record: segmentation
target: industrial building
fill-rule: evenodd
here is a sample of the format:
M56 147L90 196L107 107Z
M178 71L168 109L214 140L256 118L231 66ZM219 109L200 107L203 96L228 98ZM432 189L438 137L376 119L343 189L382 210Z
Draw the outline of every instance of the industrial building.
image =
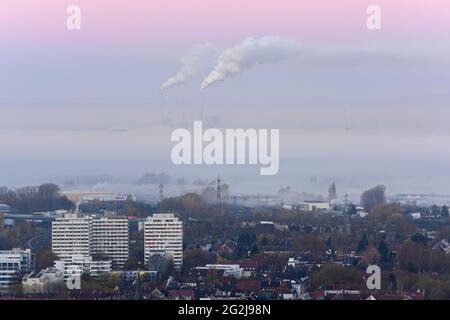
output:
M323 211L329 211L330 207L330 206L329 202L319 201L301 201L299 204L300 207L304 210L308 212Z

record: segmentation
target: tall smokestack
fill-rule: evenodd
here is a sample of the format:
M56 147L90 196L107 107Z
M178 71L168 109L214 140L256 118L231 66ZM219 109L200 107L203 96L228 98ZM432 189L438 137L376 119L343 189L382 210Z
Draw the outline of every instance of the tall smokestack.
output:
M179 85L187 83L192 77L206 67L208 63L212 63L217 57L219 53L219 49L215 46L209 43L193 46L183 57L181 60L182 66L176 74L166 80L161 86L161 90L165 90Z

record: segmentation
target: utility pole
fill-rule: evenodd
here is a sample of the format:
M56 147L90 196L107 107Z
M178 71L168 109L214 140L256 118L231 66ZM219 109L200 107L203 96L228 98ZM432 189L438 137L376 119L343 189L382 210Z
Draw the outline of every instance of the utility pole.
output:
M164 185L162 184L160 184L159 187L159 211L162 213L164 209L163 206L164 195L163 194Z
M217 215L221 216L223 215L222 200L221 183L220 176L218 176L217 180L217 184L216 188L217 192L216 207L216 211Z
M348 211L349 207L349 202L348 195L349 194L345 193L344 204L344 213L345 215Z
M344 216L346 231L347 234L350 234L351 232L350 218L349 207L350 203L349 202L348 194L346 193L345 192L344 205Z

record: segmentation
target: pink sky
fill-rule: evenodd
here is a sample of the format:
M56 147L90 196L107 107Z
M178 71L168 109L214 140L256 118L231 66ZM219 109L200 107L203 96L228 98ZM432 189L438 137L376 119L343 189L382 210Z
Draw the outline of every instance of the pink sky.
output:
M230 128L277 128L291 130L280 154L287 167L282 169L277 183L271 185L311 187L310 175L325 183L318 188L325 192L331 177L341 177L347 186L365 188L381 182L388 184L390 192L430 192L449 193L450 129L447 122L450 78L449 50L450 46L450 0L0 0L0 150L7 150L8 157L0 157L0 181L13 184L93 173L102 173L137 177L146 172L173 172L174 166L169 162L170 130L162 125L161 110L177 126L191 126L201 113L199 88L204 74L167 93L163 104L159 88L162 83L180 69L180 59L193 44L212 42L224 50L250 36L276 35L293 38L312 50L309 57L245 71L216 86L205 94L205 115L209 122ZM374 3L382 8L382 31L369 31L366 27L366 8ZM72 4L80 5L82 12L82 31L66 30L67 7ZM240 183L245 180L251 191L261 187L265 181L256 180L252 172L231 171L224 179L234 178ZM209 173L186 167L174 174L192 179L217 175L215 166ZM120 133L112 128L125 128Z
M216 41L268 34L274 34L293 37L304 41L323 40L346 41L372 39L393 39L404 38L409 39L426 35L427 38L446 38L450 32L450 2L446 0L316 0L312 1L300 0L155 0L144 1L76 0L69 1L55 0L40 0L39 5L33 0L1 0L0 5L0 37L12 41L26 42L62 40L68 32L65 27L66 7L71 4L79 5L82 10L82 30L77 36L94 41L101 39L128 41L163 41L167 43L182 42L190 43L198 41ZM382 9L382 30L378 32L369 32L365 26L366 15L365 10L370 4L378 4Z

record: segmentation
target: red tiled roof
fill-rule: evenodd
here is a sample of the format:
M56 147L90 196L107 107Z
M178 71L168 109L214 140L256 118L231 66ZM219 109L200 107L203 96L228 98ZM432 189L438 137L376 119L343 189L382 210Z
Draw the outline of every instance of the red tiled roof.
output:
M333 300L361 300L361 295L359 294L338 294L331 299Z
M261 290L261 282L257 280L241 280L236 283L236 290L243 291L252 291L257 292Z
M255 269L259 267L260 265L258 261L252 260L244 260L240 262L240 266L245 269Z
M376 300L407 300L407 298L405 295L401 294L382 294L380 295L374 295Z
M184 289L173 289L168 291L169 297L173 298L182 297L188 297L195 298L195 292L194 290Z
M278 289L278 293L281 294L285 294L292 293L290 289L285 285L282 286Z
M309 297L314 298L312 299L317 298L321 298L325 296L325 292L322 290L315 290L317 291L312 291L308 293Z

